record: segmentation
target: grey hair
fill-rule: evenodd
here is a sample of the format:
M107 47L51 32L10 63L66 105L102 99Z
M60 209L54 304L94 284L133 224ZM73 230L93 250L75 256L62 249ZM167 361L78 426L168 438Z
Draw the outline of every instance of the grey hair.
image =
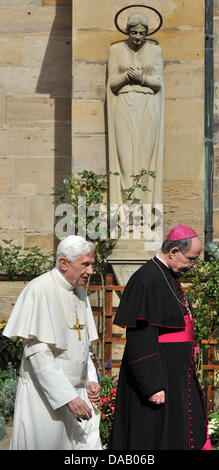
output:
M148 21L146 16L140 12L134 12L129 16L127 20L126 31L129 32L130 28L133 27L138 26L136 25L140 24L146 28L148 31Z
M178 248L180 252L185 253L190 249L192 243L192 239L191 238L187 238L185 239L173 241L165 240L162 245L161 250L164 253L168 253L172 248L176 247Z
M93 243L88 241L82 237L80 236L75 235L71 235L69 236L68 236L60 242L57 248L56 257L56 266L58 269L59 263L59 261L61 257L65 257L68 261L74 262L79 256L93 252L94 252L95 248L94 244Z

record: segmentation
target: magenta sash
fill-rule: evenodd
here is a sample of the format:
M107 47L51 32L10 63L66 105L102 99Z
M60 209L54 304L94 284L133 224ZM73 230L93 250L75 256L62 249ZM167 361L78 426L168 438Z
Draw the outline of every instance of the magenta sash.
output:
M178 342L193 342L195 351L194 351L196 356L196 351L197 347L194 342L193 328L194 326L194 319L189 316L191 315L186 315L184 316L185 324L185 329L182 330L184 331L174 331L166 333L160 334L158 339L159 343ZM210 438L208 432L208 428L207 430L207 436L205 444L202 450L212 450Z
M170 331L170 328L168 333L161 333L159 336L159 340L158 338L159 343L170 342L193 342L194 337L193 334L193 328L194 320L189 316L191 315L185 315L184 318L186 326L184 327L186 328L181 331Z

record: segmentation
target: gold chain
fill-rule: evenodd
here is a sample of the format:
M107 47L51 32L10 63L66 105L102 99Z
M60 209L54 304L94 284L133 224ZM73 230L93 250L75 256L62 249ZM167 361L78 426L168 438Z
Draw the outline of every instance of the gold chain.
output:
M187 299L185 292L183 291L185 295L185 298L187 302L187 305L180 300L177 296L173 290L166 277L162 269L154 259L152 259L152 260L157 267L159 268L165 279L165 280L169 287L172 293L178 302L183 305L183 307L187 309L189 313L190 317L192 317L191 313Z
M80 330L84 329L84 328L86 324L86 316L84 306L84 304L82 309L82 307L80 298L78 298L81 310L83 314L84 318L84 324L80 324L79 321L78 316L76 303L74 301L75 307L75 325L72 326L74 327L69 326L69 324L66 316L65 311L61 297L61 296L58 284L56 282L51 271L51 275L57 290L58 295L61 308L67 327L72 330L76 329L78 333L78 339L81 340Z

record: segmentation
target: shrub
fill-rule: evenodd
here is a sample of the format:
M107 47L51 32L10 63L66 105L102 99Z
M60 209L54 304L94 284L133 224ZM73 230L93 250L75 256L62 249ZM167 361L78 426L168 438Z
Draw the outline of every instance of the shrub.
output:
M5 436L6 430L6 421L4 417L0 415L0 439L1 439Z
M12 340L2 335L5 325L6 325L6 321L2 321L0 324L0 370L7 371L5 372L7 375L8 364L11 363L13 367L14 368L18 370L19 370L21 357L23 352L22 340L18 338L16 340Z
M7 370L0 373L0 439L4 437L7 424L11 424L12 422L14 410L14 406L17 387L18 382L18 378L17 371L13 368L11 363L9 363Z
M54 260L53 253L51 252L47 254L42 253L38 246L27 248L22 248L22 246L13 244L11 240L2 240L6 246L0 245L0 273L6 275L10 279L16 279L22 276L23 278L31 279L36 276L41 274L54 267Z

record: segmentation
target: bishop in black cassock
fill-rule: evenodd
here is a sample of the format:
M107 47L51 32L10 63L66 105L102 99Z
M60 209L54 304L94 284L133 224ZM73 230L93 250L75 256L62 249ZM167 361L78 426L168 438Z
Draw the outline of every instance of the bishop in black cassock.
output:
M207 431L207 421L202 392L195 371L195 343L193 333L194 318L191 312L191 306L179 282L178 277L195 265L201 251L201 244L196 233L190 227L179 225L170 231L159 255L149 261L132 275L124 291L114 322L117 326L126 327L126 345L120 370L114 418L111 439L111 450L190 450L211 449Z

